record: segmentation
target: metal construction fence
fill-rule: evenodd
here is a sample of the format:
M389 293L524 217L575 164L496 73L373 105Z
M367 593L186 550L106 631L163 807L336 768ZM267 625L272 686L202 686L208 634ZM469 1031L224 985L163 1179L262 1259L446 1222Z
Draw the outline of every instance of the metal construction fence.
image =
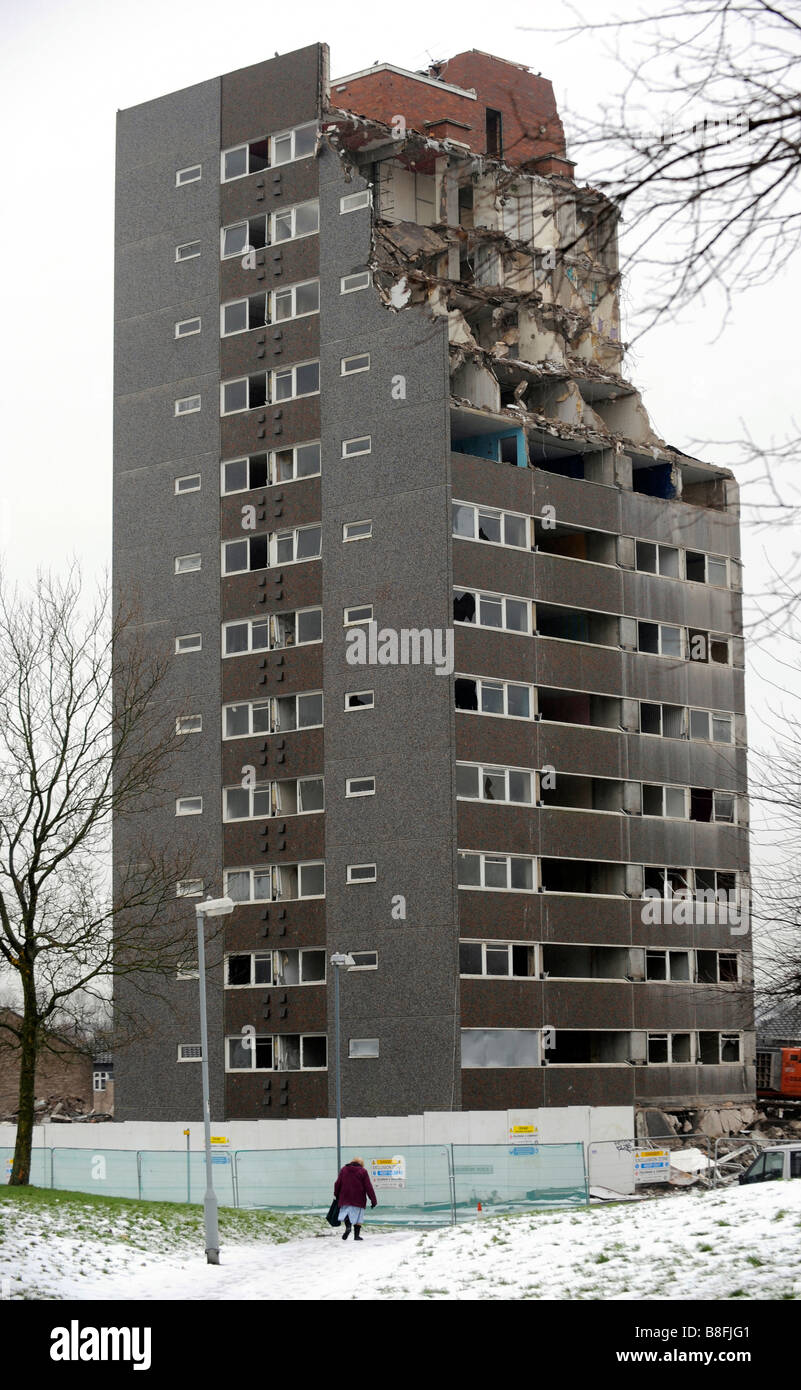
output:
M590 1202L583 1143L556 1144L500 1145L417 1145L361 1151L380 1203L374 1219L395 1223L449 1224L485 1213L498 1214L548 1207L584 1206ZM201 1203L206 1186L204 1151L34 1148L30 1183L48 1188L149 1200ZM336 1150L332 1147L276 1150L229 1150L213 1152L214 1185L220 1205L291 1212L324 1213L331 1203L336 1172ZM7 1179L14 1150L0 1147L0 1156Z
M630 1193L635 1187L666 1181L677 1185L693 1183L700 1177L713 1186L726 1185L767 1146L775 1145L778 1140L763 1135L731 1134L714 1138L702 1133L680 1133L657 1138L615 1139L591 1142L587 1151L588 1184L591 1192L603 1188L613 1192Z

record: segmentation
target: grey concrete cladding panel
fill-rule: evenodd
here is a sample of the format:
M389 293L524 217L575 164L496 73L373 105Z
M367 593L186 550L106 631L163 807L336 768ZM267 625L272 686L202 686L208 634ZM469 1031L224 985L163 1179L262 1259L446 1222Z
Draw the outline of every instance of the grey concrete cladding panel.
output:
M453 720L451 682L428 666L350 666L345 659L344 606L372 602L379 627L448 629L450 622L449 436L447 346L444 328L416 312L395 314L384 307L374 289L342 296L340 277L366 262L370 247L370 210L340 214L340 198L364 184L345 180L339 158L325 149L320 160L321 244L321 302L323 587L327 705L324 741L327 794L327 929L329 949L353 948L354 941L392 941L394 949L367 984L352 975L343 986L343 1093L346 1105L368 1113L403 1113L411 1102L437 1110L460 1104L460 1076L454 1046L458 978L451 742ZM370 1062L347 1058L348 1037L379 1036L381 1056ZM375 773L376 796L349 803L344 796L346 777ZM342 522L368 518L373 521L373 540L343 545ZM344 691L375 688L375 709L345 712ZM359 459L341 459L341 440L370 434L373 452ZM377 883L347 885L347 864L376 863ZM341 375L341 357L369 351L370 372L351 377ZM392 918L393 897L405 898L406 920ZM405 398L393 399L393 376L405 377ZM403 952L402 986L395 962ZM406 1008L398 1009L399 988Z
M142 166L164 159L166 141L170 152L179 161L175 168L182 168L198 161L198 149L219 149L221 78L212 79L118 112L117 123L117 172L118 178Z
M202 375L186 378L166 386L154 386L151 390L116 399L114 416L115 466L117 470L125 470L163 462L167 459L187 458L219 448L219 375L213 371ZM182 415L175 415L175 401L197 395L201 397L201 409Z
M115 387L117 396L126 396L162 385L180 382L210 373L217 374L219 366L220 333L219 297L215 292L194 293L179 303L167 306L148 315L137 315L117 322L115 353ZM187 336L176 337L176 323L200 318L200 331Z

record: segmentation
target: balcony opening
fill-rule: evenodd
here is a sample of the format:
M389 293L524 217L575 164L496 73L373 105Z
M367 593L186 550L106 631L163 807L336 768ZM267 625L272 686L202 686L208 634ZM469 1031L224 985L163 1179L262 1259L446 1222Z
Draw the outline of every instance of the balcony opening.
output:
M627 947L603 947L587 945L568 945L544 944L542 948L543 974L551 977L585 979L613 979L624 980L630 977L630 954Z
M630 1034L625 1031L614 1031L598 1032L556 1029L556 1046L548 1054L549 1064L575 1064L612 1063L628 1064L631 1059L631 1049Z
M614 536L603 533L559 525L554 529L546 528L540 520L535 517L535 541L537 551L600 564L612 565L616 563L616 544Z
M556 858L542 858L541 863L541 879L543 892L614 896L622 896L625 891L625 866L621 864Z
M560 607L538 603L536 609L537 633L539 637L554 638L573 642L614 647L619 646L619 618L615 615Z
M541 788L540 797L542 806L593 811L623 812L623 802L623 782L609 779L560 774L555 778L556 786Z
M615 697L545 688L540 688L538 695L540 717L544 721L620 729L620 700Z

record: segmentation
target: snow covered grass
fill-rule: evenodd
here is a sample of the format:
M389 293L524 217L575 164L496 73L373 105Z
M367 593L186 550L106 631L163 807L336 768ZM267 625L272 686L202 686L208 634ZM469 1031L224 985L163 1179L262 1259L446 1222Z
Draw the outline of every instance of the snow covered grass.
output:
M344 1242L318 1218L221 1209L221 1266L205 1265L201 1208L28 1189L0 1189L0 1289L13 1298L333 1300L521 1299L624 1300L685 1299L801 1299L801 1182L775 1183L707 1192L688 1190L662 1198L577 1210L478 1219L471 1224L434 1231L389 1230L367 1221L362 1243Z

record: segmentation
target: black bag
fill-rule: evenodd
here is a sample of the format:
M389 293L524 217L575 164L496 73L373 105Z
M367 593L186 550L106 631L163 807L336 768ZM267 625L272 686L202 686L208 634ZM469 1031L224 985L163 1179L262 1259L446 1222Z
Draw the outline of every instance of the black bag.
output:
M325 1219L333 1227L338 1227L342 1224L338 1218L339 1203L337 1198L334 1198Z

